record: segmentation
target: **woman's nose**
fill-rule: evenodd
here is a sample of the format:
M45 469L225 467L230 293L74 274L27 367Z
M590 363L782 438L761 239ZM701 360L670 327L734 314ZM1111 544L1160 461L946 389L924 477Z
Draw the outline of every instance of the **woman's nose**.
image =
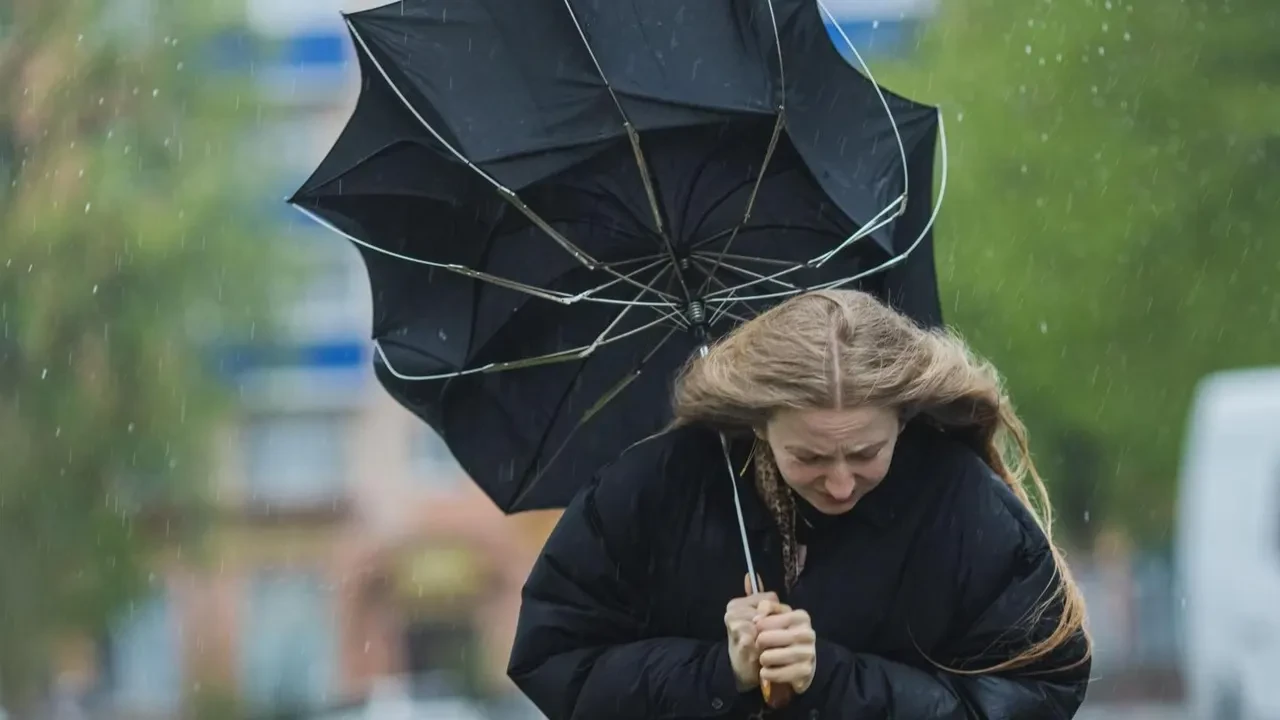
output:
M841 461L828 476L825 490L835 501L844 501L850 498L856 490L857 482L853 468L847 463Z

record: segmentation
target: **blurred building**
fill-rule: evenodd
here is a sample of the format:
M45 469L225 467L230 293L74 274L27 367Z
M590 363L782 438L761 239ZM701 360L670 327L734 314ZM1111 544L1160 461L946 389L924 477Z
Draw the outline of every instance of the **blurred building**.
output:
M512 692L504 671L524 577L554 520L554 514L505 518L463 474L438 436L387 397L371 374L369 290L360 257L343 239L316 226L281 201L319 163L348 117L358 90L358 77L340 10L360 9L352 2L250 0L245 9L249 35L230 34L217 53L223 62L250 67L264 95L280 106L250 144L258 168L276 174L280 193L270 199L282 242L293 243L308 272L305 286L281 288L276 307L284 312L284 328L272 343L234 353L225 365L242 396L241 412L219 439L214 531L200 549L177 544L157 561L152 596L130 609L102 642L67 648L64 675L94 690L92 704L103 715L133 718L178 717L183 705L198 704L251 711L283 707L323 707L362 699L389 676L432 677L440 692L492 697Z

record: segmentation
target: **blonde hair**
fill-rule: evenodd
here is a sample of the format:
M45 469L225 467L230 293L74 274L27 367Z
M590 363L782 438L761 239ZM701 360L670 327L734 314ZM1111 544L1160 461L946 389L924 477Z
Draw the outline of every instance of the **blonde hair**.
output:
M692 359L677 380L674 395L674 424L704 423L723 429L760 429L774 413L788 409L846 408L872 406L898 409L906 417L923 414L973 447L1031 512L1048 539L1058 575L1058 585L1027 621L1035 625L1049 608L1060 601L1062 610L1053 632L1010 659L976 672L996 672L1034 665L1085 632L1085 603L1059 548L1051 541L1052 515L1047 490L1031 458L1026 429L1014 411L994 366L977 358L956 334L942 330L926 330L862 291L824 290L796 296L742 325L711 347L705 356ZM774 514L783 535L788 585L796 579L793 499L783 488L770 452L755 453L756 485Z

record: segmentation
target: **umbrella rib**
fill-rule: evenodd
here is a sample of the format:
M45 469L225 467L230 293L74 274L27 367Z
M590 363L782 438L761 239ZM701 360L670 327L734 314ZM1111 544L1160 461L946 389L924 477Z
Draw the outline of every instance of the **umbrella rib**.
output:
M654 274L650 282L646 285L642 286L640 292L636 296L636 300L646 292L652 292L660 294L665 294L654 288L668 272L674 273L675 267L667 262L665 258L660 259L632 273L634 275L648 270L659 265L665 265L659 271ZM660 320L667 320L669 316L664 314L655 307L641 302L622 302L625 308L597 338L597 342L588 347L594 349L614 325L621 320L623 315L633 307L648 307L659 313ZM677 316L675 322L679 328L688 328L683 320Z
M673 328L658 340L650 350L636 365L633 369L625 374L621 380L606 391L582 416L570 431L561 444L546 462L540 463L542 468L526 482L510 506L516 507L534 489L567 446L576 433L607 405L617 397L639 377L648 364L674 335L678 328Z
M785 106L780 106L768 146L758 174L748 197L742 219L735 225L724 246L724 251L729 250L742 228L749 222L760 188L776 149L783 129L785 125ZM705 292L709 285L709 278L718 270L718 265L712 268L707 280L704 280L698 291L699 297Z
M875 231L892 222L904 212L906 196L902 194L897 197L876 214L868 224L827 252L813 258L808 263L813 267L820 267L851 244L868 236ZM892 212L895 207L899 208L896 212L886 217L886 213Z
M653 275L651 280L646 287L652 292L670 296L664 292L655 288L664 276L667 276L667 285L670 285L671 276L678 276L679 274L675 265L668 263L664 258L656 262L660 264L666 263L664 267ZM675 320L676 324L681 328L688 329L688 325L684 318L677 313ZM650 306L643 306L652 308L661 315L663 315L656 307ZM653 265L645 267L646 271Z
M381 361L396 378L407 381L424 381L446 379L481 373L496 372L587 358L594 354L599 347L622 340L669 321L674 325L673 331L686 328L678 310L660 314L659 318L611 337L607 336L623 319L632 308L644 306L639 303L624 303L624 307L590 344L519 360L490 363L481 366L448 373L418 376L407 375L395 369L387 357L379 339L374 342L375 349ZM667 270L674 270L673 266L667 266L653 278L655 284Z
M683 328L679 311L671 311L652 321L609 338L603 339L599 338L590 344L555 352L518 360L488 363L481 366L452 372L427 375L410 375L397 370L390 362L385 353L380 340L374 340L374 348L380 359L394 377L401 380L414 382L440 380L485 373L501 372L581 359L591 356L598 348L627 338L661 325L669 320L674 327L672 331Z
M732 303L724 303L715 310L708 321L708 326L714 326L721 316L727 316L741 322L745 321L738 316L731 313L727 310L734 304L741 304L749 314L756 314L749 304L744 301L739 300ZM729 286L715 274L707 273L708 284L713 282L722 288L726 288ZM692 261L699 270L705 270L705 266L710 263L707 259L694 257ZM728 264L721 265L731 272L737 272L741 274L754 275L746 271Z
M786 79L785 64L781 46L781 40L772 0L766 0L777 55L779 74L779 101L775 123L760 169L748 198L742 219L733 229L726 243L724 251L729 249L740 231L749 221L762 183L774 154L785 124L786 106ZM719 266L719 260L710 272L698 290L699 297L705 293Z
M741 276L752 278L762 281L768 281L787 289L800 290L799 286L793 284L785 281L774 278L767 278L762 274L748 269L732 263L722 261L713 266L713 270L717 270L722 267ZM705 257L700 257L701 263L708 263L712 259ZM721 281L721 285L726 289L732 289Z
M650 255L631 257L620 260L603 262L600 263L602 267L618 267L633 264L639 262L661 263L667 260L665 254L652 254Z
M594 65L622 120L633 153L654 221L657 233L665 246L674 265L678 265L678 261L672 241L665 227L651 173L640 143L640 138L612 84L603 69L578 18L570 0L563 0L565 7L586 50ZM678 272L676 274L687 302L692 302L693 298L683 275Z
M473 162L444 138L422 115L408 99L386 71L350 18L346 17L345 21L353 37L388 86L405 107L426 130L445 148L460 161L494 187L500 196L524 215L580 263L590 270L602 270L617 277L623 277L609 267L603 266L593 257L584 251L558 231L532 209L513 191L498 181Z
M832 250L785 269L733 287L708 293L706 297L707 301L722 301L725 294L730 300L739 290L766 282L775 281L779 278L802 269L820 267L838 253L856 241L868 236L876 230L892 221L897 216L882 217L901 201L900 197L877 214L878 221L864 226ZM795 291L765 295L753 296L746 299L759 299L779 297L795 294Z
M804 267L820 267L849 245L888 224L905 212L910 182L907 154L900 130L884 93L865 60L822 0L816 0L820 13L833 25L862 67L888 117L899 151L903 174L903 188L901 194L891 202L869 222L835 248L799 266L773 274L731 289L723 289L707 296L707 300L721 304L721 311L741 288L771 280ZM940 207L940 196L930 220L925 229L906 251L895 256L888 261L868 271L850 277L824 284L818 287L838 287L866 276L889 268L903 261L920 243L931 227ZM786 291L752 296L744 299L758 300L781 297L796 294L797 290ZM736 227L730 238L730 244L738 232ZM887 218L881 219L884 214L892 211L892 215ZM727 293L727 297L713 297Z
M292 206L315 222L356 245L399 260L447 271L564 305L570 305L582 301L613 305L636 306L647 306L657 308L677 308L674 296L664 293L649 286L641 285L631 277L668 262L665 256L651 256L607 264L612 265L644 260L652 260L648 264L625 275L613 272L619 277L578 294L572 294L545 289L482 272L461 265L435 262L398 253L364 241L342 230L310 210L294 203ZM670 299L666 301L645 301L595 297L596 293L624 281Z
M899 149L903 174L903 188L902 193L903 207L899 214L905 211L906 198L909 186L909 177L907 153L897 122L881 87L875 78L869 66L863 58L852 41L822 0L816 0L817 6L827 22L834 26L840 36L858 61L876 93L889 119Z
M939 141L941 156L941 174L938 193L930 217L916 238L907 249L879 265L854 275L820 284L810 289L835 289L889 269L905 261L910 254L922 243L932 229L938 217L946 193L949 170L947 139L943 117L940 111L938 117ZM794 295L795 291L786 291L735 298L732 293L727 297L707 297L708 304L724 305L738 301L766 300Z
M745 255L729 253L721 253L715 254L708 252L696 252L691 255L706 260L710 260L718 256L729 260L733 260L745 262L752 262L783 267L794 267L794 262L772 258Z
M691 253L699 251L709 255L712 251L702 251L705 247L732 235L734 231L730 228L718 231L689 244ZM774 231L806 230L793 225L784 223L775 224L760 224L743 227L740 234ZM795 263L786 261L777 261L790 266Z
M775 42L775 49L778 61L780 90L779 111L783 111L786 106L786 89L787 87L785 65L782 51L780 35L775 12L773 5L773 0L766 0L766 4L769 15Z
M657 278L661 277L665 269L656 274L653 281L647 284L642 283L635 277L660 266L672 267L665 255L659 254L607 263L602 263L601 267L612 267L616 265L624 265L642 261L647 262L643 266L624 274L616 273L618 277L581 293L582 299L609 304L632 306L643 306L655 308L676 308L678 304L676 296L655 288ZM593 295L623 281L641 290L634 300L621 300L612 298L602 299ZM647 292L666 300L664 302L644 301L638 299Z

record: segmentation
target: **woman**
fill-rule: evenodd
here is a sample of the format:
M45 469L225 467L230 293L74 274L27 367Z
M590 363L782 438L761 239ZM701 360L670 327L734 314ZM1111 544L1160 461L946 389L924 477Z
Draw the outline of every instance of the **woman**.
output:
M673 429L631 447L568 507L528 578L508 674L551 720L583 719L747 717L762 709L760 681L793 689L791 702L773 717L844 718L1045 720L1072 717L1084 699L1091 656L1081 596L1022 485L1028 478L1047 513L1043 486L1030 460L1024 431L991 367L974 359L961 341L945 333L925 331L862 292L821 291L794 298L739 328L687 367L676 384ZM732 447L749 538L766 593L745 596L738 525L717 431L736 434Z

